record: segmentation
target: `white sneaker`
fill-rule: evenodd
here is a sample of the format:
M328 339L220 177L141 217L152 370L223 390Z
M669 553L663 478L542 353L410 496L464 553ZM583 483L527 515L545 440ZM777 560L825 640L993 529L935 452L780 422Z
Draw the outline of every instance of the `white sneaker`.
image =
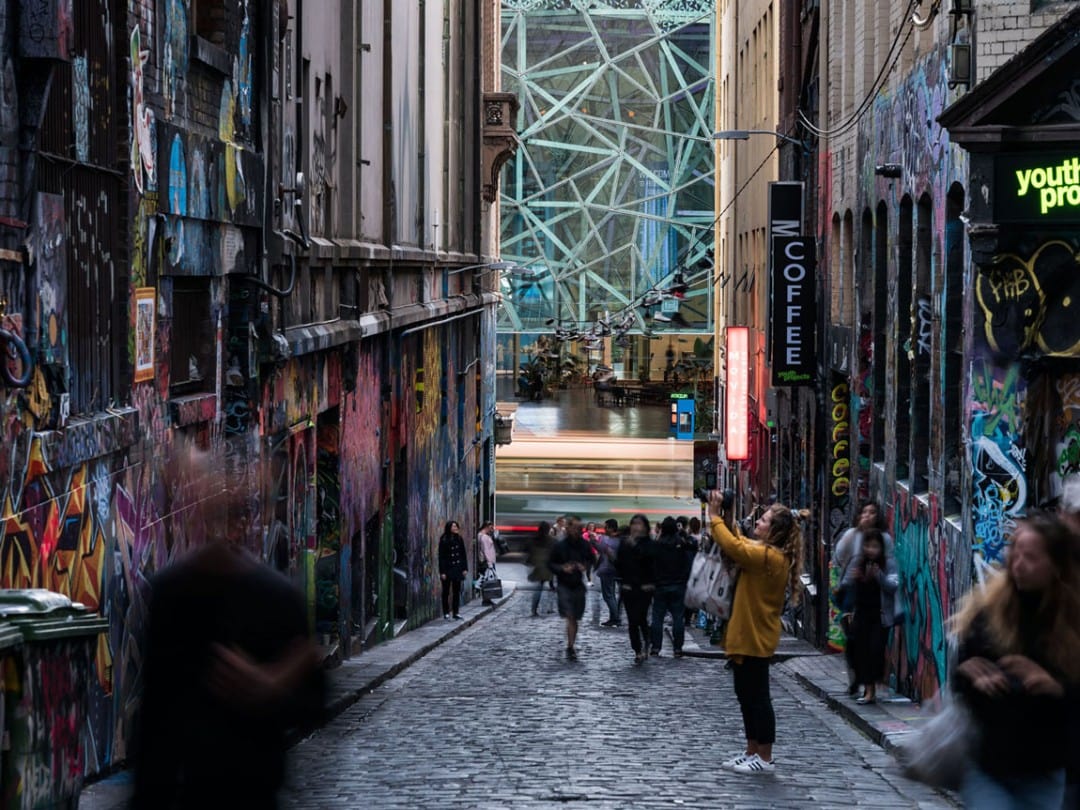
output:
M737 773L748 774L769 774L775 772L775 764L771 761L766 761L756 754L738 764L733 766L732 770Z
M724 760L721 764L721 768L728 770L732 770L737 766L747 761L754 756L743 752Z

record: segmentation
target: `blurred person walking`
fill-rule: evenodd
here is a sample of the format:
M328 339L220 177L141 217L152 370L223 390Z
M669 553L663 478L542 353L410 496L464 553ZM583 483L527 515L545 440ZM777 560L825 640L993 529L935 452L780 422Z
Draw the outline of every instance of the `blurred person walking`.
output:
M958 662L952 678L953 687L970 710L975 729L975 746L972 764L964 778L961 793L967 808L1061 808L1064 801L1070 746L1069 718L1075 718L1080 682L1080 573L1076 537L1059 522L1046 514L1034 513L1017 521L1005 566L984 588L973 590L953 623L958 639Z
M874 703L876 699L876 687L885 675L885 654L889 630L894 625L896 591L898 586L898 576L895 559L887 554L883 534L877 528L867 528L862 533L860 551L848 567L848 574L840 588L851 591L852 612L846 646L854 673L854 682L864 686L864 694L855 701L861 704Z
M621 541L615 565L621 583L620 587L628 623L628 632L636 663L646 661L649 639L648 610L656 585L654 543L647 518L642 514L636 514L631 519L628 534Z
M580 521L572 519L568 523L565 537L556 543L551 553L550 566L556 577L559 615L565 619L567 640L566 655L568 661L577 661L576 642L579 623L585 611L586 595L585 576L591 567L593 558L591 549L583 537Z
M723 492L713 491L709 497L712 538L741 569L735 593L732 614L726 633L725 648L733 671L735 692L742 712L746 741L746 750L724 761L722 767L744 774L767 774L775 771L772 753L776 735L776 723L769 685L769 663L779 643L781 627L780 617L789 591L791 604L797 604L801 594L802 533L798 515L786 506L774 503L760 516L755 528L755 540L750 540L733 531L733 516L723 512Z
M537 589L533 594L531 609L531 615L537 618L541 600L545 586L553 587L552 582L554 575L549 565L551 552L555 542L553 534L553 527L544 520L538 526L537 531L529 547L526 563L531 568L528 577L529 581L537 583Z
M673 654L681 657L685 636L685 593L692 563L692 556L696 551L688 536L679 531L675 518L667 517L662 521L659 536L655 542L654 555L654 569L656 586L652 604L652 618L650 638L650 655L660 656L663 644L663 627L665 616L670 615L672 619Z
M229 503L230 496L208 456L193 450L189 463L193 464L191 503L204 504L207 544L165 567L150 579L146 634L142 648L142 694L135 739L130 748L135 766L132 806L136 810L170 808L209 810L237 807L274 809L286 769L287 733L317 727L323 719L325 690L321 651L308 634L307 615L301 594L285 577L258 561L252 553L225 538L228 509L244 514L242 502ZM198 507L188 519L197 522Z
M605 533L600 536L599 549L599 561L596 572L597 577L600 581L602 597L608 609L609 615L608 620L601 624L606 627L620 627L620 603L618 591L618 579L615 565L620 545L618 521L612 518L605 521Z
M468 575L468 564L466 547L457 522L448 521L438 543L438 560L440 577L442 585L442 606L445 619L461 619L460 608L462 584Z

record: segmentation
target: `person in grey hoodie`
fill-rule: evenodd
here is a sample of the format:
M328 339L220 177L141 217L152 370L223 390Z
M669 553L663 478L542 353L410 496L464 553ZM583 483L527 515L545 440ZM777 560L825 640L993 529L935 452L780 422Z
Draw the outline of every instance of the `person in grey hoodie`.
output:
M620 604L617 587L617 573L614 562L617 557L620 543L618 522L612 518L605 521L605 533L599 537L599 561L596 571L596 576L600 580L602 597L608 608L609 614L609 619L601 624L606 627L615 627L620 626Z

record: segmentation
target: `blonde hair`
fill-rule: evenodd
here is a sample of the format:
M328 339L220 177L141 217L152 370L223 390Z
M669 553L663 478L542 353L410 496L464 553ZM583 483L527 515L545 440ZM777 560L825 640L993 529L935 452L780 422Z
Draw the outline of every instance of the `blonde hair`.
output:
M790 593L790 602L793 607L801 601L802 591L801 577L803 564L803 535L801 521L808 519L810 514L808 510L793 510L783 504L773 504L768 510L772 516L768 537L763 539L782 553L786 560L788 568L788 586Z
M959 637L967 633L977 618L982 616L989 639L1000 655L1023 654L1029 649L1038 649L1043 659L1054 671L1072 683L1080 683L1080 588L1077 540L1059 521L1046 514L1036 513L1018 521L1013 533L1025 527L1040 536L1057 573L1042 594L1037 608L1037 620L1031 624L1037 631L1036 638L1024 638L1021 626L1022 594L1015 584L1009 563L983 587L973 589L966 598L961 608L950 621L951 628Z

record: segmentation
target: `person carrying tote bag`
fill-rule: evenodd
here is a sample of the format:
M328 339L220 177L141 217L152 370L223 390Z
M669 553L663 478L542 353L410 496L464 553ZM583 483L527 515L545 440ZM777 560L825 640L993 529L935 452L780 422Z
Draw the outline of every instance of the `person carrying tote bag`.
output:
M776 735L776 721L769 688L769 663L779 644L782 612L789 589L792 604L797 604L801 593L802 532L798 515L785 505L774 504L764 512L755 527L755 541L734 533L729 527L731 506L725 504L722 493L712 492L709 499L712 538L741 569L731 617L726 634L725 649L733 670L735 691L742 711L746 741L746 749L721 763L724 768L747 775L768 774L776 771L771 754Z

